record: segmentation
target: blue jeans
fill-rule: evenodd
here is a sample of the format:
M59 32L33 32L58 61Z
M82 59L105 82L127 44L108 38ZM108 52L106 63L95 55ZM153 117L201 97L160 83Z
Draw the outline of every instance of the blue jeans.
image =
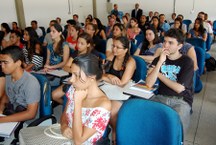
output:
M156 95L154 96L153 96L151 100L155 101L160 102L169 106L178 112L179 115L182 123L183 125L184 134L186 134L188 127L189 129L190 119L190 115L191 107L188 103L183 100L183 97L170 96Z

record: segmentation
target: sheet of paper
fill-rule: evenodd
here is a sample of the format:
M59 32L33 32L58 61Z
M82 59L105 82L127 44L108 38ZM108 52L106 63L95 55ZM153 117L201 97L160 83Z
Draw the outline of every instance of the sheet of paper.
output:
M0 135L1 137L5 137L9 138L10 136L16 128L18 126L19 122L9 122L5 123L0 123ZM1 114L0 114L0 116L5 116Z

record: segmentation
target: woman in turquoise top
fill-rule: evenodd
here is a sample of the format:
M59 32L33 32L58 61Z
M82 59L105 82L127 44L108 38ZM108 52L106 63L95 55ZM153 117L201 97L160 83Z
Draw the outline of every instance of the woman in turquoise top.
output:
M46 63L44 67L44 70L47 71L50 69L52 69L63 68L64 66L67 62L69 58L69 51L70 51L68 43L66 42L65 41L62 34L62 28L59 24L55 24L50 28L51 30L51 32L50 32L53 43L48 45L47 48L47 56Z

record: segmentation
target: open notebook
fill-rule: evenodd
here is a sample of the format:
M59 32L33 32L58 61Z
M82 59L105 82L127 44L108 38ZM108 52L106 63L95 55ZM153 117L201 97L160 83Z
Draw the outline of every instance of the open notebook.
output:
M145 81L141 80L137 83L131 83L131 84L126 86L124 89L124 94L132 95L135 96L140 97L145 99L149 99L154 95L154 91L157 90L158 86L159 85L155 85L151 88L150 88L146 85Z
M5 123L0 123L0 137L5 137L9 138L10 136L19 124L19 122L9 122ZM0 114L0 116L5 116L1 114Z
M69 73L61 69L54 69L56 70L51 70L47 72L46 72L43 70L36 71L32 71L32 72L40 74L48 74L54 76L62 78L61 77L69 76Z

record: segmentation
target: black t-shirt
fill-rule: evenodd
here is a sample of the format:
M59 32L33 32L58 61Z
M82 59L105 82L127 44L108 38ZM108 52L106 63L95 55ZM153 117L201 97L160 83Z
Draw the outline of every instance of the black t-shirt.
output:
M160 82L158 92L158 94L168 96L182 96L186 102L187 102L191 105L192 105L193 99L192 94L193 96L193 77L194 71L193 62L188 56L184 55L182 55L179 59L175 60L171 60L167 58L163 65L161 66L160 71L162 74L171 80L176 82L184 86L185 86L185 91L178 93L173 90L165 85L161 80ZM158 57L153 60L152 65L156 65L159 59L159 57Z

